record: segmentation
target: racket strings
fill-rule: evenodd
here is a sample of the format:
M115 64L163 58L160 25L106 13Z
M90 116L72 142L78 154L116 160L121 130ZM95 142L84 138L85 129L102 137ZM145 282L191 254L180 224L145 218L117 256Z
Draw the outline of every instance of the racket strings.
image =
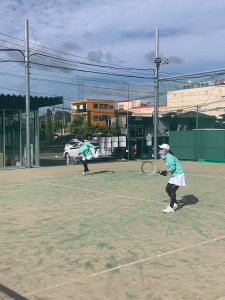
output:
M141 166L141 168L142 172L146 174L151 175L155 174L158 170L157 171L157 167L153 162L147 161L145 162L143 162Z

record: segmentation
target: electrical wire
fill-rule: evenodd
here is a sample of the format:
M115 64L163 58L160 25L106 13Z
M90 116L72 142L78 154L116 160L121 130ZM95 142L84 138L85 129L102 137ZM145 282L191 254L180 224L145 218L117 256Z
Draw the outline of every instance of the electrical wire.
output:
M36 65L50 68L54 68L64 70L76 71L80 72L84 72L98 74L113 76L126 77L132 78L147 79L155 79L152 77L137 76L133 75L125 74L112 73L102 72L86 70L79 69L75 68L63 67L51 65L44 64L32 62L29 63L32 65Z
M37 44L31 42L28 44L42 48L62 54L67 55L73 57L79 58L85 60L101 63L102 64L97 66L112 68L115 68L123 70L129 70L148 71L154 71L154 69L148 68L141 68L127 67L123 67L115 64L111 64L87 58L69 53L61 51ZM35 53L41 55L49 56L51 55L47 54L46 53L35 48ZM0 34L1 35L8 37L24 42L22 39L20 39L1 33ZM21 45L8 41L0 39L1 40L7 43L9 43L22 47ZM79 63L87 64L89 63L80 62ZM55 58L60 58L59 56L55 56ZM94 64L89 64L92 65L96 65Z

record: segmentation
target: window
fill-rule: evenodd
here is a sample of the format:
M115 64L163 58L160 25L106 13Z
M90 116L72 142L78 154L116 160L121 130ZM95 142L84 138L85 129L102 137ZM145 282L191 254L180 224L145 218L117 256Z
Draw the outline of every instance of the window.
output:
M104 108L104 105L103 104L99 104L99 108L102 109Z
M108 109L108 104L104 104L104 109Z
M103 115L99 117L99 121L100 119L101 117L101 121L106 121L110 119L108 115Z
M96 103L94 103L93 106L94 109L98 109L98 104Z
M109 109L113 109L113 105L109 105Z

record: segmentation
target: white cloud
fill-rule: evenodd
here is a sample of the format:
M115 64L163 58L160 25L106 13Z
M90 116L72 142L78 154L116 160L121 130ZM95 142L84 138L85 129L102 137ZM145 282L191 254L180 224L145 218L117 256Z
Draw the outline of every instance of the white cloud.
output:
M225 20L224 16L225 6L224 0L213 1L209 0L201 1L192 0L186 1L180 0L77 0L1 0L0 5L1 14L0 25L0 42L1 47L13 41L16 47L23 47L24 29L24 20L29 19L30 41L36 44L66 52L82 57L87 57L91 59L141 68L150 68L154 66L149 59L149 54L154 58L155 44L155 29L160 28L160 55L171 60L169 65L163 66L163 71L170 72L195 72L224 67L224 54L225 42L223 38L225 29ZM20 39L15 40L3 35L7 35Z
M225 5L224 1L218 0L214 2L207 0L197 3L193 0L188 1L176 0L157 0L153 1L147 0L122 0L104 0L81 1L64 0L14 1L2 0L0 6L3 18L0 21L1 32L19 37L23 36L23 26L25 17L29 19L30 29L30 36L35 40L51 48L64 49L68 51L68 43L76 45L74 50L86 55L91 51L101 51L104 53L109 52L118 56L121 48L124 56L127 47L128 56L133 54L136 59L134 63L138 66L138 61L143 62L141 59L147 52L154 50L154 33L156 28L160 29L160 38L164 47L161 51L167 55L180 57L183 60L183 54L189 46L182 42L193 42L192 49L197 39L202 41L204 45L208 43L208 48L213 49L208 36L214 34L219 30L224 27L224 11ZM179 49L177 49L169 42L179 45ZM169 47L171 51L177 53L166 53ZM204 54L211 52L205 49ZM131 62L128 58L126 63L131 63Z

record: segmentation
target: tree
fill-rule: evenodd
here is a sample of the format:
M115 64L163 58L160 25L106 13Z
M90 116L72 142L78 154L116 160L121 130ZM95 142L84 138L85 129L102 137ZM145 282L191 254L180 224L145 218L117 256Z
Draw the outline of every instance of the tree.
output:
M69 129L70 133L77 137L83 137L84 135L84 120L82 116L78 115L76 115L73 119L69 126Z
M112 135L116 136L121 134L121 130L119 125L117 123L116 125L112 125L108 128L110 128L111 135Z

